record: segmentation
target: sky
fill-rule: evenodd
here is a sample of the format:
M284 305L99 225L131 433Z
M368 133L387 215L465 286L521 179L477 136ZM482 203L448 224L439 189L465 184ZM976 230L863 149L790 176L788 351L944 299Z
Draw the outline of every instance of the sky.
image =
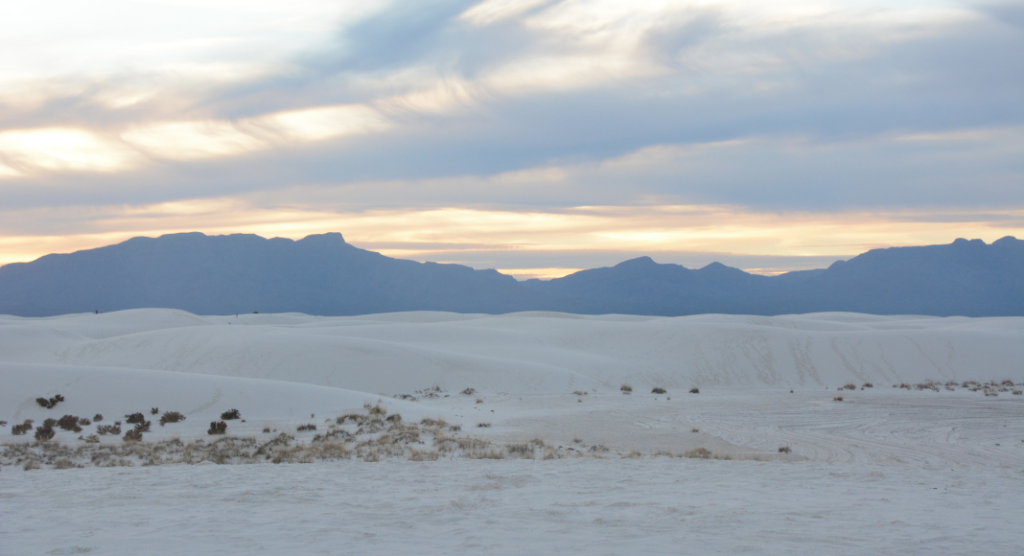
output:
M496 0L289 1L185 0L0 1L0 264L116 243L132 237L196 231L212 234L244 233L298 239L312 233L341 232L349 243L396 257L495 268L521 278L548 278L645 255L694 268L715 261L763 274L824 266L877 247L947 243L962 237L990 242L1008 235L1024 238L1024 2L837 0L720 1Z

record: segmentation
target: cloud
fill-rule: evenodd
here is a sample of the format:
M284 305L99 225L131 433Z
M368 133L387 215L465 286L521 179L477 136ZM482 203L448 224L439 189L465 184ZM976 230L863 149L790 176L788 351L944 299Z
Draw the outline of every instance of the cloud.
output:
M88 207L151 207L231 198L292 219L291 207L318 206L333 214L432 214L460 222L464 215L536 215L537 245L562 233L541 223L579 221L556 215L575 207L726 206L750 214L926 214L1024 207L1024 56L1023 11L1015 4L888 2L653 2L513 0L346 3L303 1L287 9L236 3L189 2L185 7L132 8L140 27L120 35L80 7L84 31L55 42L40 11L35 32L0 22L0 58L13 69L0 80L0 205L9 211L26 210L56 230L72 209L89 216ZM674 232L629 229L604 241L659 246L664 238L693 249L723 250ZM492 260L500 268L547 269L559 267L549 260L519 260L508 254ZM189 220L199 228L215 230L221 211ZM444 221L419 221L454 234L438 244L462 244ZM786 220L754 219L765 227L782 227Z

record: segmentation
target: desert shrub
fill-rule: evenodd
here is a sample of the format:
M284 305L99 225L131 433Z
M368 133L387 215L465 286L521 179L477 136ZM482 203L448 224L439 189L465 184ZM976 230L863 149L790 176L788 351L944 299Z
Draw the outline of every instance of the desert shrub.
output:
M371 415L386 415L388 410L379 404L368 408L368 413Z
M487 428L491 427L491 423L487 422L480 422L482 423L478 423L477 426L479 428Z
M705 448L696 448L688 451L684 454L686 458L703 459L709 459L713 456L711 452Z
M150 411L151 415L157 415L159 412L159 408L157 407L153 407Z
M34 428L31 420L26 420L21 424L12 426L12 435L23 435Z
M317 426L314 424L305 424L297 427L297 431L300 432L309 431L313 431L317 430Z
M57 426L57 420L52 418L46 418L48 419L44 419L42 426L47 427L52 427L50 428Z
M129 424L137 424L146 421L144 416L141 412L137 412L129 415L125 415L126 421Z
M231 420L240 419L241 417L239 410L235 409L231 409L221 414L221 419L226 421L227 420Z
M7 421L3 420L0 420L0 427L6 426L8 424Z
M782 446L778 448L778 452L780 453L784 453L788 454L791 453L791 448L788 446Z
M97 414L93 416L93 421L97 423L102 421L103 419L103 415L101 414Z
M123 437L123 441L128 442L138 442L143 440L143 433L135 429L133 429L126 432Z
M700 392L699 388L695 387L689 390L689 393L694 394L699 394Z
M843 396L838 396L833 398L834 401L840 402L844 401L844 400Z
M64 396L58 394L48 399L44 397L41 397L36 399L37 404L44 408L51 409L59 403L64 401Z
M119 425L97 425L97 433L100 435L105 435L109 434L116 435L120 435L121 429Z
M863 388L873 388L873 383L869 382L863 384Z
M417 450L411 450L408 459L410 461L435 461L439 458L439 454L435 451Z
M50 440L54 437L55 433L54 429L51 427L44 427L36 428L35 437L36 440L45 442Z
M99 437L95 434L91 434L84 438L84 441L88 443L99 443L100 441Z
M271 431L270 427L264 427L262 431L264 433L270 433Z
M633 390L631 386L629 384L625 383L620 386L620 391L624 394L631 394Z
M175 423L186 420L186 417L179 412L175 411L170 411L163 414L160 419L160 425L163 426L168 423Z
M1023 392L1024 394L1024 391L1020 390L1013 390L1012 393L1014 395L1022 395Z
M654 394L666 394L667 392L664 388L658 387L656 387L652 389L651 393Z
M79 419L77 416L69 415L65 415L56 422L58 427L64 430L76 432L80 432L83 430L78 426Z
M589 451L595 453L605 453L611 450L602 444L598 444L590 447Z
M79 418L79 420L78 424L81 426L88 426L92 424L92 422L90 419L86 418L82 417L84 418Z
M211 422L208 431L208 435L221 435L226 433L227 428L227 424L223 421L217 422Z
M588 394L586 391L580 391L578 390L573 392L573 395L580 396L584 396Z
M389 415L385 420L389 422L395 423L399 423L403 420L402 419L401 415L396 413L396 414Z
M839 388L839 390L845 390L843 389L854 391L852 390L856 390L856 385L852 383L848 383Z
M142 421L144 422L135 424L134 430L139 433L150 432L151 421Z
M694 427L691 431L693 433L700 433L699 428Z
M477 391L473 388L467 388L460 392L460 394L470 396L476 394Z
M1010 387L1014 386L1015 385L1013 381L1009 379L1007 379L1000 382L1001 386Z

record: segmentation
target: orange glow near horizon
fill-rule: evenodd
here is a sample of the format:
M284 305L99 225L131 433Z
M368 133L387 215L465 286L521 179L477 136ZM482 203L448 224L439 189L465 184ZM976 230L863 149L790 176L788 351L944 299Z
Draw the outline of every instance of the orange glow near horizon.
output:
M7 234L0 236L0 264L29 261L49 253L63 253L115 244L133 237L197 231L212 235L243 233L298 239L316 233L341 232L350 244L398 258L460 262L459 252L488 253L496 266L515 276L550 278L572 273L578 268L520 268L515 264L501 264L502 253L566 253L601 252L644 253L656 258L659 253L700 252L767 256L848 258L873 248L948 243L959 237L990 242L1008 235L1024 236L1024 210L985 211L975 216L965 210L938 214L919 212L767 213L726 206L579 207L545 211L516 212L451 207L425 210L377 210L347 213L318 210L311 207L259 208L235 199L214 199L106 209L60 235ZM60 216L57 209L40 210L48 219ZM777 268L747 269L766 274L777 273ZM21 217L45 216L22 211Z

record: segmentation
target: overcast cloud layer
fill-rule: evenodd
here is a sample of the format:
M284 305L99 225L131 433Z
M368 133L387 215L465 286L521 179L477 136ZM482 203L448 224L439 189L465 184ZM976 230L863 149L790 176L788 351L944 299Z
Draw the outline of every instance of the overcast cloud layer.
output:
M991 239L1024 233L1024 8L1020 3L861 1L708 2L692 1L422 0L367 3L307 0L266 6L238 0L5 3L0 18L0 263L171 231L249 232L290 237L338 230L357 245L419 260L445 260L545 277L649 253L660 261L699 265L714 259L761 272L819 266L875 246L945 242L961 236Z

